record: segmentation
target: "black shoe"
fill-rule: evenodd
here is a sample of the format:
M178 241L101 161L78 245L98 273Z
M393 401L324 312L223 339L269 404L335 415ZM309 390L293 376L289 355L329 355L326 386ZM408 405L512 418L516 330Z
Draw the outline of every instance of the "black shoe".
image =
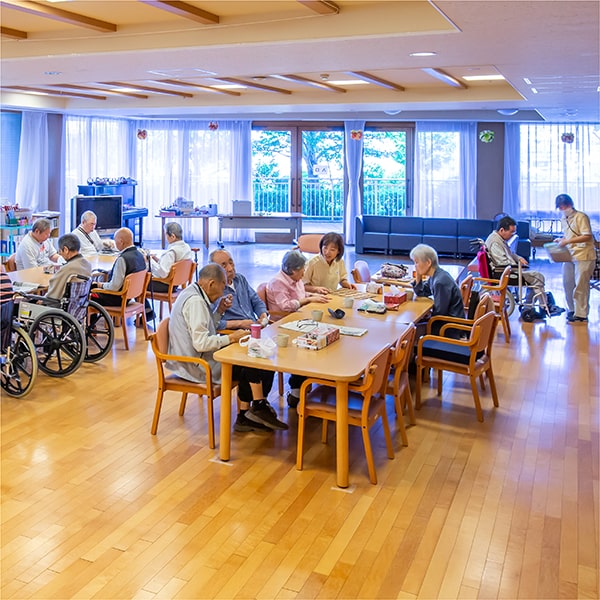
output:
M567 316L567 322L572 323L581 322L585 323L589 322L587 317L579 317L573 314L572 316Z
M566 311L565 310L564 308L554 305L548 308L550 316L556 316L561 314Z
M567 318L566 316L567 320L568 320L573 317L574 317L575 314L574 311L568 311L567 314Z
M256 430L265 431L272 431L272 429L261 423L253 421L247 418L245 414L238 413L236 421L234 425L234 431L239 432L247 432Z
M251 408L246 413L246 417L252 421L262 424L272 429L276 429L285 430L289 429L288 425L282 421L278 420L276 412L268 402L267 400L259 400L261 401L254 402Z
M289 407L293 409L297 408L298 405L300 400L298 396L293 395L290 391L287 396L287 403Z
M155 320L156 316L154 311L152 310L145 312L146 320L148 322L154 320Z

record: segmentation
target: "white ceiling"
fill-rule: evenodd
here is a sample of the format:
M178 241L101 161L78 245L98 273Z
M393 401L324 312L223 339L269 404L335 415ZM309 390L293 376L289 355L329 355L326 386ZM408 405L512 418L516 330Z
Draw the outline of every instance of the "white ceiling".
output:
M0 0L2 34L0 83L2 108L18 107L84 114L169 117L192 116L200 118L309 119L363 118L370 121L427 119L534 120L600 123L600 1L592 0L425 1L323 0L309 3L294 0L161 2L125 0L54 1ZM319 83L362 81L350 72L364 72L405 89L389 89L373 83L335 84L338 89L321 89L302 80ZM218 23L206 24L164 10L167 5L183 5L189 9L202 9L218 17ZM114 94L115 82L187 94L186 97L137 90L137 97ZM276 92L247 87L230 88L239 96L217 91L225 78L241 79L249 85L265 85L280 90ZM59 10L89 18L84 25L37 15L38 10ZM439 68L467 86L455 88L427 74L423 68ZM505 81L465 82L462 76L502 74ZM116 26L116 31L97 31L88 20L95 19ZM53 91L54 96L25 93L17 87ZM496 109L519 109L515 116L501 116ZM417 51L435 51L434 57L411 57ZM315 10L333 8L333 14L321 15ZM97 98L79 98L65 94L87 94Z

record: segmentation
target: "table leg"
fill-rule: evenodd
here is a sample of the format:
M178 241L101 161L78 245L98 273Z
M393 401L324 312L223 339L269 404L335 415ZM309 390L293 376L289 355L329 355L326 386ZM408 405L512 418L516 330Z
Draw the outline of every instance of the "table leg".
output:
M205 247L207 250L209 247L209 219L208 217L204 217L202 218L203 222L203 239Z
M344 381L336 381L336 439L337 485L342 488L347 488L349 484L348 432L348 382Z
M165 229L164 231L166 217L161 217L161 244L162 249L165 249L166 245Z
M221 399L220 422L220 434L219 447L220 459L227 462L230 458L231 430L231 408L232 376L232 365L227 363L222 363L221 380Z

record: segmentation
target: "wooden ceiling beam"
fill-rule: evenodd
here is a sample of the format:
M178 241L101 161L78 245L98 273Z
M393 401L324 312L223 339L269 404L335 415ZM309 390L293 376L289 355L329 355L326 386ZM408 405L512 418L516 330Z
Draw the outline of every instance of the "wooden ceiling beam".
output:
M220 19L218 15L203 10L185 2L169 0L139 0L140 2L196 22L207 25L211 25L218 24Z
M385 79L378 77L367 72L359 71L353 72L349 70L348 74L353 76L364 81L383 87L397 91L405 91L404 87L400 85Z
M241 85L246 87L253 88L276 93L290 95L293 93L289 90L283 89L265 85L250 81L234 78L214 78L213 79L227 83L231 83L237 85Z
M316 81L302 76L290 74L284 75L272 75L274 77L303 84L338 93L346 93L347 90L338 86L322 81Z
M129 89L145 92L158 93L156 94L172 95L187 98L192 98L194 94L173 90L169 90L162 88L157 88L124 82L97 82L101 85L123 88Z
M233 90L221 89L203 85L180 80L170 79L164 79L160 80L157 80L157 82L170 85L176 85L196 88L202 90L208 91L216 93L220 93L235 96L241 96L241 93Z
M305 6L311 10L319 14L323 15L334 14L338 14L340 11L339 7L333 2L329 0L297 0L297 2Z
M0 35L7 38L16 39L27 39L28 35L27 32L22 31L2 26L0 26Z
M3 89L7 89L38 94L43 94L51 96L70 97L100 100L106 100L107 96L104 96L59 90L55 90L25 86L3 86Z
M143 94L139 94L132 92L112 90L106 90L97 88L93 88L72 84L52 84L52 87L59 88L74 89L74 90L98 92L106 93L110 94L119 95L141 99L147 99L149 96Z
M104 32L117 32L117 25L99 20L79 14L71 12L52 6L28 0L1 0L0 6L16 10L37 16L67 23L73 25Z

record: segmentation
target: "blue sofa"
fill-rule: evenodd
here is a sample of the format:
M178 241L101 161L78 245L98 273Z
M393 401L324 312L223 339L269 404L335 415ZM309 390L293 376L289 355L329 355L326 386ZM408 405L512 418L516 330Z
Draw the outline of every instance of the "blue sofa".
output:
M402 216L393 217L363 215L356 217L355 248L357 253L374 252L382 252L386 254L408 254L416 244L425 243L435 248L439 254L460 257L475 256L477 249L471 248L470 241L475 238L485 239L494 228L494 221L487 219L469 219L429 218ZM515 249L518 254L528 259L531 251L531 243L529 239L529 221L519 221L517 225L518 242Z

